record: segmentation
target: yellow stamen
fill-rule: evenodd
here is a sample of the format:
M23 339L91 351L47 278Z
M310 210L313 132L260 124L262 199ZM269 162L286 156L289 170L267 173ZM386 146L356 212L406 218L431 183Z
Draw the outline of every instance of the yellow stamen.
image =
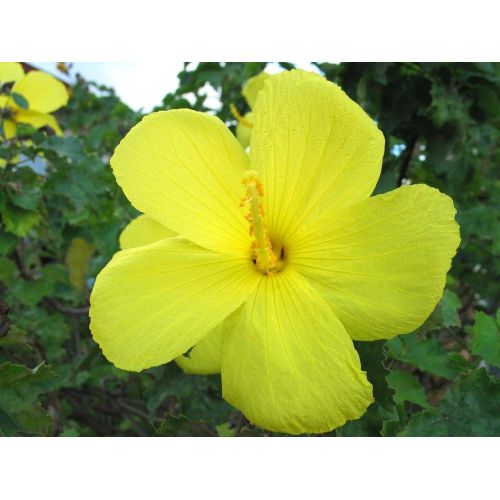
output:
M249 212L245 215L250 224L249 232L252 242L252 248L254 252L256 266L264 273L269 274L278 270L278 260L273 252L271 242L269 238L263 205L263 197L264 193L263 186L258 177L257 172L249 170L245 172L242 183L245 187L245 194L240 204L242 206L249 205Z
M253 123L240 114L238 110L234 104L230 104L230 110L233 115L238 121L241 124L249 128L253 128Z

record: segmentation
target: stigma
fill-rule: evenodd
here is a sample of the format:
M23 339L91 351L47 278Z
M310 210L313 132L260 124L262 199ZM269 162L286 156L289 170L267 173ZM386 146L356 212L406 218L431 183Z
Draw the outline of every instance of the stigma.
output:
M264 274L273 274L281 269L280 263L273 251L271 242L268 232L263 204L264 189L256 171L249 170L244 173L242 183L245 188L245 192L239 206L248 207L248 211L245 215L249 223L249 232L251 240L251 245L255 263L260 272Z

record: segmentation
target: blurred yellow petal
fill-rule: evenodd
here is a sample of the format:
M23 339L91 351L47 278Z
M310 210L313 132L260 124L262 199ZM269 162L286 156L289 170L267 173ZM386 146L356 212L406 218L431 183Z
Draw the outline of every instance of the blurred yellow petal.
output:
M242 147L245 148L249 147L251 135L252 127L249 127L248 124L252 123L253 112L249 112L244 116L245 122L239 121L236 127L236 136Z
M310 224L316 218L370 196L379 177L384 147L384 138L372 119L336 85L317 74L296 70L271 76L260 94L255 108L250 151L251 167L260 173L266 192L266 212L271 236L286 241L299 227Z
M82 238L74 238L69 245L66 255L65 261L69 274L69 280L72 286L78 291L83 291L87 290L87 285L86 280L88 276L89 266L90 260L96 248L94 244L88 242Z
M214 253L179 238L170 238L142 247L138 247L118 252L97 277L91 294L90 323L91 332L107 358L119 368L135 371L165 363L184 353L203 338L241 304L254 289L259 277L252 263L246 259Z
M212 250L248 256L248 227L239 204L242 193L241 179L244 171L248 168L248 157L234 136L218 118L186 109L153 113L147 116L127 134L116 149L111 162L117 181L132 204L138 209L190 241Z
M289 264L310 279L314 287L330 305L352 338L358 340L370 340L390 338L396 335L413 331L423 323L433 310L442 295L447 272L460 241L459 228L454 219L455 211L451 198L425 185L405 186L385 194L370 198L304 229L292 246L288 255Z
M14 121L10 119L4 119L3 124L4 134L7 139L10 139L16 136L17 131L17 127Z
M250 108L253 109L257 100L259 92L263 89L265 81L271 76L267 72L262 72L257 75L249 79L244 85L242 89L242 94L245 98Z
M20 79L24 76L24 71L21 64L17 62L0 62L0 86L6 83L15 82Z
M28 109L42 113L50 113L67 104L68 98L68 93L64 84L45 72L37 71L31 71L25 75L25 77L16 82L12 88L12 92L20 94L28 101Z
M48 117L47 120L47 125L54 131L57 136L62 136L64 135L56 119L51 115L45 115Z
M119 239L120 243L120 248L124 250L140 246L148 245L155 242L168 238L176 236L174 232L147 216L143 214L131 221L124 229L120 235Z
M342 324L333 313L331 309L297 272L288 265L282 272L270 277L262 277L258 288L243 305L225 321L223 337L222 366L223 398L242 411L252 423L269 430L293 434L326 432L344 424L346 420L359 418L373 400L371 386L361 369L358 355Z
M189 357L181 356L175 358L176 363L180 366L185 373L205 375L221 373L221 359L222 339L223 323L221 323L213 329L199 342L195 345L189 353Z
M15 118L16 122L29 124L36 128L39 128L47 126L51 128L57 135L62 135L62 131L59 126L56 120L52 115L35 111L29 110L24 110L18 109L15 114Z

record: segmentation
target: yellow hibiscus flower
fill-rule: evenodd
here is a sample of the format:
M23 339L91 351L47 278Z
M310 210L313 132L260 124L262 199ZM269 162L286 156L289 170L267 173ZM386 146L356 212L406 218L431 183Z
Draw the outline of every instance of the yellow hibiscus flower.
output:
M446 275L460 240L452 199L425 185L404 186L383 195L370 197L379 177L385 140L374 122L339 87L316 74L295 70L268 78L256 104L249 156L219 118L189 110L174 110L149 114L125 136L110 161L117 180L134 207L177 235L118 252L97 277L91 296L91 331L106 357L120 368L136 371L168 362L197 344L216 328L222 329L221 370L223 397L253 423L266 429L294 434L326 432L362 415L374 399L352 341L385 339L417 329L431 313L442 294Z
M54 130L57 135L63 134L55 118L50 114L66 104L68 100L68 92L62 83L47 73L40 71L32 71L25 74L20 63L12 62L2 62L0 66L0 87L7 83L13 83L10 95L0 95L0 114L3 119L3 126L4 134L7 139L13 138L17 132L16 123L25 123L37 128L48 126ZM16 94L24 99L24 108L15 98Z
M231 105L231 111L233 115L238 121L236 128L236 135L241 145L245 148L250 145L250 139L254 121L253 111L251 111L242 116L234 105ZM262 72L251 78L243 85L242 94L251 110L253 110L256 103L259 92L263 89L265 81L272 75L265 72Z

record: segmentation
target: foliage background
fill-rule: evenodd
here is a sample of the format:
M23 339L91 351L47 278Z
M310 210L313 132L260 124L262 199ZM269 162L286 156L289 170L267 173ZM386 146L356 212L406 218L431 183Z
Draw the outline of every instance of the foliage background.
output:
M8 161L0 175L0 435L119 436L173 435L178 436L259 436L272 434L252 426L220 397L220 377L186 376L172 363L137 374L116 369L102 357L88 330L88 298L93 279L118 248L118 234L136 214L115 182L107 161L120 139L142 116L123 104L112 90L78 78L67 107L57 113L65 138L24 127L21 138L0 142L0 157ZM339 436L499 436L500 432L500 182L500 63L317 63L327 78L337 83L377 121L387 140L382 173L376 193L388 191L405 182L430 184L454 198L463 239L448 279L445 295L430 318L416 332L387 341L355 344L375 391L376 401L362 418L330 433ZM188 108L215 113L234 128L235 123L229 108L233 102L242 113L248 109L240 88L247 79L263 70L267 63L199 63L193 70L186 66L180 74L177 91L167 94L157 109ZM223 106L215 110L208 108L203 89L207 82L219 92ZM280 63L286 70L294 66L289 63Z

